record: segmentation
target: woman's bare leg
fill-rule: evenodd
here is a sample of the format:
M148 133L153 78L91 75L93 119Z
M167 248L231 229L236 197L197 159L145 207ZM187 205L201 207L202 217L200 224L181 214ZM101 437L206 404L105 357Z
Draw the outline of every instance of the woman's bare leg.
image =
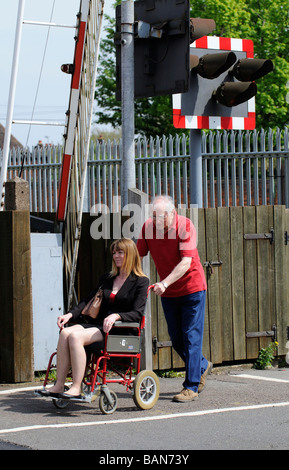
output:
M87 360L86 353L84 347L85 346L97 341L101 341L103 338L101 331L96 328L91 328L85 329L80 325L76 325L77 328L73 328L73 329L69 335L68 340L70 356L70 361L72 369L73 384L67 393L70 395L79 395L81 392L81 388L83 377L84 377Z
M57 348L57 375L56 382L53 387L49 388L49 391L55 393L62 393L64 390L64 384L66 380L69 370L71 366L70 354L69 345L69 337L73 329L76 326L78 327L80 325L76 325L71 327L64 328L60 333Z

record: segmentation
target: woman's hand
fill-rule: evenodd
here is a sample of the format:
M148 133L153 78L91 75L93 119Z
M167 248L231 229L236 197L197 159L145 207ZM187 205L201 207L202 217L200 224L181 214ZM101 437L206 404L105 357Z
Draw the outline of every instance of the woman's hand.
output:
M59 316L57 320L57 324L61 331L63 329L65 324L67 324L72 317L72 315L69 311L67 314L60 316Z
M119 320L119 316L120 315L112 313L114 314L111 314L104 319L103 325L103 329L104 333L108 333L111 329L116 321Z

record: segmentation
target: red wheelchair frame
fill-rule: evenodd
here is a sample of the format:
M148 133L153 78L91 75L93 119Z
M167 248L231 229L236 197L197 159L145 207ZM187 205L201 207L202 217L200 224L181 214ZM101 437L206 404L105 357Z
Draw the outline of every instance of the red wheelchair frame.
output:
M145 324L145 316L143 316L140 323L116 321L113 328L105 337L104 348L98 352L93 352L88 354L87 365L86 372L83 379L81 398L66 399L51 397L54 405L58 408L66 408L70 402L74 402L91 403L99 394L99 405L100 409L103 414L111 414L117 409L117 397L116 393L108 388L108 384L116 383L125 386L127 391L132 392L135 404L141 409L151 409L156 403L159 396L159 379L153 371L147 370L140 370L141 366L141 346L142 334ZM55 351L50 357L43 385L44 390L49 380L49 374L51 369L55 367L53 364L57 351ZM115 330L125 329L133 328L137 335L114 335ZM119 359L125 359L126 363L121 365L121 371L117 367L119 364ZM42 397L41 391L35 394ZM115 375L109 378L109 372ZM148 292L154 286L149 286ZM137 371L134 375L134 367ZM115 360L117 364L114 365Z

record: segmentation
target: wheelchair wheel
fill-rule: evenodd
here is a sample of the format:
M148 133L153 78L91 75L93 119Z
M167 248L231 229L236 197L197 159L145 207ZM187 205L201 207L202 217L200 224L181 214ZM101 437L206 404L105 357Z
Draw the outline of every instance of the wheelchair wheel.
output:
M115 392L113 391L109 391L113 404L111 405L108 400L104 392L101 392L99 402L99 407L102 413L105 414L111 414L116 410L117 406L117 396Z
M52 399L53 404L56 408L61 409L65 409L69 404L69 400L64 400L60 398L56 399ZM68 389L69 391L69 387L65 386L64 387L64 388L65 393Z
M139 373L136 377L133 384L133 399L135 404L141 409L149 409L153 407L156 403L158 399L159 395L159 380L155 373L148 370L144 370Z
M52 399L53 404L56 408L61 409L65 409L69 404L69 400L64 400L60 398L54 399Z

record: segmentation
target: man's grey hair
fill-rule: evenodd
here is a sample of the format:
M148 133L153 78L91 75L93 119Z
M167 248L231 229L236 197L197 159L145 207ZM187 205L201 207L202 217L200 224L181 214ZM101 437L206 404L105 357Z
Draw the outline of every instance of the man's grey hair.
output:
M152 206L153 210L159 205L165 206L165 210L169 215L175 208L175 206L173 198L169 196L165 195L156 195L152 202Z

